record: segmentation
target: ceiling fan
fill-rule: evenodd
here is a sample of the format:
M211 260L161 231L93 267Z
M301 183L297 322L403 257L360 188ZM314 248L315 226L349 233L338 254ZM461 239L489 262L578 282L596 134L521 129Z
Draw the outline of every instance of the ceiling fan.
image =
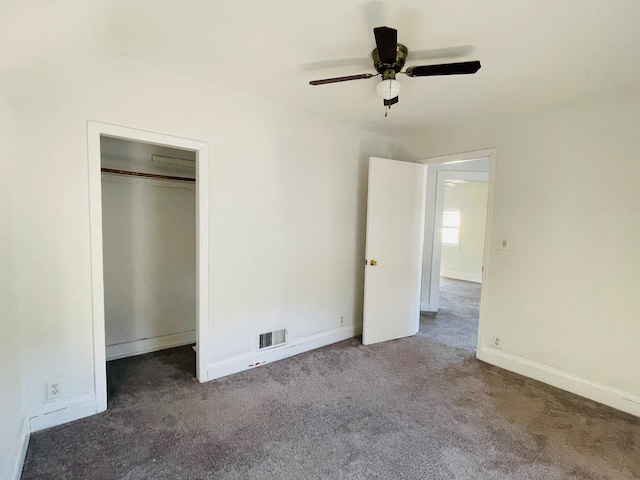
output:
M382 26L373 29L376 43L376 47L372 53L373 63L377 74L368 73L309 81L310 85L321 85L361 79L366 79L381 75L382 81L376 86L376 93L381 97L387 110L394 104L398 102L398 95L400 91L400 83L396 79L396 74L405 74L410 77L417 77L466 74L475 74L481 67L479 60L473 61L408 67L405 71L401 71L409 53L407 47L397 42L397 30L393 28Z

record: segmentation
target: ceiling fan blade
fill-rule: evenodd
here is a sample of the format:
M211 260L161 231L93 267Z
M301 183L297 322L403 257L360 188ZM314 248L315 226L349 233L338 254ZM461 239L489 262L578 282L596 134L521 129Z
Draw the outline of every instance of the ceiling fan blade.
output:
M392 65L396 62L397 48L397 30L389 27L377 27L373 29L379 58L383 64Z
M480 61L470 61L468 62L464 62L444 64L423 66L412 66L407 68L405 72L407 76L414 77L446 75L469 74L474 74L481 68Z
M353 75L349 76L337 77L317 80L309 81L310 85L321 85L333 83L362 79L366 79L377 76L373 74L367 73L365 74Z

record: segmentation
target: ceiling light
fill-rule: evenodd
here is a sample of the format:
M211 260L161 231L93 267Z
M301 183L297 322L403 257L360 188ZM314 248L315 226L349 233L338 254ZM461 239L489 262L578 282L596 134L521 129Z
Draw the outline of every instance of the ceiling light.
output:
M394 79L388 79L382 81L378 83L376 87L376 91L377 95L385 100L390 100L398 96L401 88L400 82Z

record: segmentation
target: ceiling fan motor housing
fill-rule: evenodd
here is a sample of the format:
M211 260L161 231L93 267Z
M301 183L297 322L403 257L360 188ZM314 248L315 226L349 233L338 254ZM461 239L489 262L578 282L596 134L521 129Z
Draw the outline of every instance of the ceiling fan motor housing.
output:
M386 64L381 61L379 55L377 47L372 52L372 56L375 68L382 76L383 80L394 79L396 73L400 72L404 66L408 53L407 47L399 43L397 43L396 58L394 64Z

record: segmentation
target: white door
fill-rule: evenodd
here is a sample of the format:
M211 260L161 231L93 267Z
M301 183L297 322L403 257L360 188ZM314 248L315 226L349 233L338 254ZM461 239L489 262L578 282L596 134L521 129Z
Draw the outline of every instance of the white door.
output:
M424 227L424 208L426 188L426 166L418 164L371 157L369 161L369 177L367 211L365 284L363 322L363 343L367 345L417 334L419 327L421 274Z

